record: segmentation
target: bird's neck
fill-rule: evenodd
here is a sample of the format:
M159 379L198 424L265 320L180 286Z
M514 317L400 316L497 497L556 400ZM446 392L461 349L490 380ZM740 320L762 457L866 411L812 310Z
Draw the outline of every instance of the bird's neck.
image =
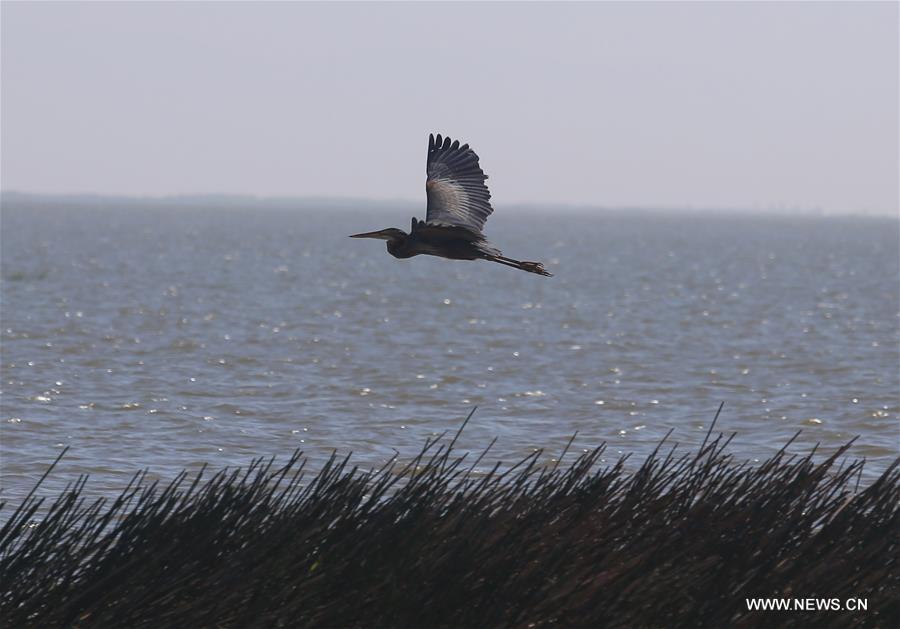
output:
M409 237L405 235L403 237L399 237L392 239L387 242L387 251L393 256L397 258L408 258L416 255L410 246Z

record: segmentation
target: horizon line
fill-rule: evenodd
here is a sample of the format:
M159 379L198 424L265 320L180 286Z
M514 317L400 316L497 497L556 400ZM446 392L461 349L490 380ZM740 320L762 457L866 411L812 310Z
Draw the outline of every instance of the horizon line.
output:
M68 201L86 201L142 203L178 205L187 202L194 204L206 201L227 202L231 204L243 201L250 201L263 204L282 204L290 202L323 202L335 204L357 203L380 206L394 204L401 206L424 205L423 201L400 198L379 198L348 196L285 194L270 195L251 193L175 193L129 194L94 192L36 192L11 189L0 189L0 200L28 200L61 203ZM818 206L781 205L774 203L761 205L741 206L737 205L719 206L682 204L628 204L614 205L594 203L539 201L495 203L497 207L517 207L525 209L557 209L565 211L600 211L611 212L622 211L699 213L726 212L732 214L746 214L787 216L858 217L890 217L900 219L900 210L888 211L864 208L854 211L828 210Z

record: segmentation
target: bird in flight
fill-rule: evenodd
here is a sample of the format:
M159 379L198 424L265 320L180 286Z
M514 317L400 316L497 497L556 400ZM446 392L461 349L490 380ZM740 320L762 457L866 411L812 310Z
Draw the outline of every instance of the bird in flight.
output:
M392 228L352 235L351 238L373 238L387 241L387 251L396 258L408 258L421 254L431 255L457 260L470 260L483 259L544 276L552 276L540 262L521 261L506 257L484 237L482 231L484 223L493 211L490 202L490 193L485 183L487 177L479 166L479 157L469 146L439 135L430 134L429 139L426 188L427 200L426 220L422 221L413 217L409 235L401 229Z

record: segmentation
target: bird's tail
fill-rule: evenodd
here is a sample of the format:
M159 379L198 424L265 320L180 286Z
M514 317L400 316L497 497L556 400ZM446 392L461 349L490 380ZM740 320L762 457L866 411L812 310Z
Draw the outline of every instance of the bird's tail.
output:
M546 271L542 263L530 261L520 261L499 255L494 255L486 258L486 259L515 268L525 271L549 277L553 276L550 272Z

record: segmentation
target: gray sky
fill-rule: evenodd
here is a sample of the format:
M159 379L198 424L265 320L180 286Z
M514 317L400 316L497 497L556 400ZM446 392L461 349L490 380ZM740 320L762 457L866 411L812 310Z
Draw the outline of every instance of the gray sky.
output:
M2 189L50 193L88 192L137 195L235 193L424 200L424 167L428 131L441 132L471 144L481 157L497 205L522 202L633 206L822 208L828 211L898 213L898 158L898 3L714 3L488 4L140 3L62 4L2 2Z

